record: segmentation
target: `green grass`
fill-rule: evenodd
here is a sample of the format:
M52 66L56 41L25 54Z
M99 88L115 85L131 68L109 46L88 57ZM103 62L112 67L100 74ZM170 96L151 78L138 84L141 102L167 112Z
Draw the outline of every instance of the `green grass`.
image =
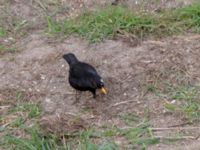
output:
M133 113L128 113L121 116L121 117L127 125L133 125L137 124L140 120L138 116Z
M119 133L122 135L124 135L131 144L131 149L142 149L146 150L149 145L152 145L160 143L160 139L155 137L154 137L153 133L151 129L151 125L149 123L149 111L147 110L145 110L144 113L145 114L143 118L144 119L139 119L139 117L134 115L135 114L125 114L123 118L124 119L125 119L127 125L132 126L131 128L125 129L119 129Z
M42 150L56 149L60 148L58 147L56 142L59 141L57 137L52 136L51 138L46 138L39 134L37 130L36 131L34 127L33 131L32 129L28 129L32 131L30 131L31 140L26 139L11 135L6 135L3 141L6 149L24 150Z
M5 44L7 43L4 42L0 42L0 55L6 53L7 52L11 53L15 53L16 52L16 48L14 47L12 47ZM7 32L5 28L0 26L0 38L4 39L8 36L7 33Z
M6 32L4 28L2 27L0 27L0 37L2 37L6 35Z
M14 47L12 47L4 46L4 45L0 43L0 54L9 53L14 53L18 50Z
M95 132L91 130L87 130L76 134L77 136L72 140L61 141L65 137L62 137L62 138L52 134L47 135L49 136L44 136L40 130L36 127L31 127L33 128L27 128L27 133L30 137L30 139L22 138L9 134L4 137L4 138L0 140L0 144L3 146L2 148L20 150L75 150L73 149L82 150L119 150L119 147L113 142L108 139L104 138L103 138L99 144L95 143L93 139L94 133Z
M94 130L90 129L85 129L87 130L74 133L63 133L64 137L60 137L60 135L49 133L44 133L42 128L39 125L39 121L42 114L42 110L40 104L32 102L28 102L24 101L25 97L24 93L19 91L20 92L16 92L16 105L10 107L8 112L0 117L0 124L3 125L0 129L1 134L0 143L0 149L13 150L13 149L18 150L75 150L73 149L82 150L119 150L118 145L114 143L112 139L108 138L110 137L103 134L99 133ZM96 137L101 142L95 142ZM63 138L65 139L63 142Z
M141 125L135 128L127 129L128 130L123 130L122 129L121 134L125 135L125 137L129 140L131 144L133 149L146 149L148 145L156 144L160 143L160 140L158 138L154 138L154 137L149 129L150 129L150 126L149 125L144 123L144 124Z
M65 22L56 22L53 18L49 17L47 18L48 26L48 32L52 34L59 34L61 33L67 35L76 34L87 39L91 42L98 42L103 40L107 38L114 38L116 35L121 34L125 35L132 34L136 35L139 39L147 36L151 36L162 37L167 35L171 35L177 33L181 33L190 31L191 32L200 32L200 4L195 4L195 5L184 7L186 8L181 8L171 11L171 10L157 14L144 14L137 15L132 12L128 8L120 6L114 7L110 6L104 9L100 9L94 12L87 12L80 16L76 18L64 21Z
M17 104L13 110L11 111L16 112L20 112L18 111L23 112L28 112L28 117L31 118L35 118L40 116L41 114L41 110L42 112L40 105L36 103L20 103L22 104Z
M135 15L129 10L127 8L121 7L108 7L108 8L91 13L88 12L81 16L77 18L60 23L55 22L52 18L48 18L48 31L51 33L57 33L62 32L65 34L69 35L75 33L87 39L92 42L96 42L101 41L106 38L112 38L116 36L120 31L122 34L131 32L132 33L143 36L149 33L154 31L154 27L155 22L154 18L148 16L148 17L143 16L143 17Z
M184 26L185 28L190 30L191 28L194 32L195 31L199 32L200 30L200 4L195 4L195 5L184 7L186 8L179 9L177 12L177 16L179 17L177 17L180 21L181 26Z
M13 3L12 5L11 1L5 1L3 0L1 9L0 14L1 12L0 19L0 56L7 53L14 53L17 51L16 46L16 42L18 41L27 35L29 27L31 24L21 16L18 16L17 14L13 15Z
M200 121L200 115L199 110L200 112L200 105L199 92L200 87L196 86L188 85L181 85L176 87L170 88L169 92L167 93L170 99L173 100L179 101L182 104L176 105L178 104L168 104L168 107L165 107L169 110L174 111L184 112L186 114L186 118L191 122L196 121ZM169 107L170 105L170 109Z
M26 99L25 93L19 91L15 93L16 97L17 104L11 108L6 115L1 116L0 123L5 122L3 121L9 119L9 116L15 116L8 124L0 129L2 135L0 139L0 148L10 150L66 150L120 150L121 146L128 149L141 149L145 150L151 145L160 143L160 138L155 137L149 122L149 112L145 110L143 118L137 116L133 113L129 113L119 116L129 128L119 128L115 126L104 126L103 131L92 127L79 132L71 133L63 133L63 136L50 133L45 133L39 125L39 120L42 115L42 109L40 104L25 101ZM114 142L118 137L122 137L127 140L128 145L119 145ZM189 111L196 106L192 106L186 109ZM180 87L176 89L188 89L184 87ZM189 100L193 100L190 97ZM183 101L182 97L180 100ZM17 135L14 133L18 133Z
M65 150L120 150L120 145L116 144L114 139L118 137L118 136L126 138L132 145L132 148L135 149L139 148L146 149L148 145L155 144L159 142L158 138L154 138L153 134L150 129L150 126L147 121L147 116L140 120L137 116L129 114L125 114L121 119L128 121L131 127L127 129L121 129L114 126L112 127L107 126L103 131L92 129L86 129L83 131L72 133L63 133L63 136L50 133L45 133L39 125L39 120L42 114L41 108L39 104L21 101L25 97L21 92L17 92L17 97L16 99L18 104L12 107L8 112L8 114L1 116L0 123L4 122L4 120L9 120L10 115L15 117L5 126L1 128L2 135L0 141L0 148L10 150ZM136 123L139 124L141 125L137 126L136 127ZM128 147L125 144L124 147Z
M5 137L4 142L6 142L8 146L9 145L13 145L9 147L14 147L15 149L16 150L72 150L76 147L77 150L119 150L119 149L116 144L107 140L101 141L103 142L98 145L94 143L93 143L89 137L81 137L79 143L78 142L76 146L72 143L67 143L63 144L58 137L52 136L48 137L48 138L40 136L40 135L37 131L33 131L31 134L31 140L30 140L19 138L15 136L9 135Z
M198 86L197 86L186 84L175 85L167 84L163 92L158 90L157 91L158 96L166 98L171 101L173 100L177 103L166 103L165 106L166 109L171 112L182 112L185 116L185 120L186 118L189 122L200 121L200 103L199 94L200 87Z

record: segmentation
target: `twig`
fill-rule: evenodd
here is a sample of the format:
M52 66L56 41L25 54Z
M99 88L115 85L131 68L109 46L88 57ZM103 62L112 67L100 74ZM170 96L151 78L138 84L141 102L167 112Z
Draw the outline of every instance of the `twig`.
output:
M62 139L63 137L62 141L65 148L67 148L66 144L66 140L64 134L63 135Z
M164 139L177 140L188 139L192 139L196 140L198 138L193 136L188 136L174 137L170 137L158 136L154 136L154 138Z
M192 123L190 122L185 122L180 124L169 126L168 125L169 129L171 127L177 127L186 125Z
M189 130L196 129L200 129L200 127L173 127L169 128L165 127L167 128L150 128L154 131L158 131L165 130Z
M62 138L64 136L66 138L70 138L79 137L80 135L80 133L74 133L70 134L63 134ZM101 138L101 136L96 134L92 134L88 136L91 138Z
M45 12L47 10L43 3L37 0L34 1L38 4L39 4L39 5Z
M3 109L11 107L10 105L6 105L4 106L0 106L0 109Z
M115 107L121 105L133 102L137 102L134 100L126 100L128 101L124 101L116 103L115 104L110 106L109 109L111 107Z
M1 125L1 128L5 128L6 127L11 123L9 122L3 125Z

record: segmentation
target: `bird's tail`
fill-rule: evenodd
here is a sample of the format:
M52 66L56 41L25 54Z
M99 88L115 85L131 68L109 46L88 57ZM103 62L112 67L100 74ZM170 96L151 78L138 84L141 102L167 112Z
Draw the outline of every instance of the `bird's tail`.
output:
M66 54L64 54L63 57L67 62L69 65L69 66L77 63L78 61L78 60L74 54L70 53Z

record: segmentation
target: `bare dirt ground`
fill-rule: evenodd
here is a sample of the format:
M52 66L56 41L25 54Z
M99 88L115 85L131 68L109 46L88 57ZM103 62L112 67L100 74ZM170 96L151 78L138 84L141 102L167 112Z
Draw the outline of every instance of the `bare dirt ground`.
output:
M35 33L31 32L26 38L17 42L19 52L12 54L4 54L0 59L0 103L4 105L3 99L9 99L9 96L15 95L16 91L23 91L27 97L28 100L41 102L44 110L43 116L40 123L45 126L47 131L56 132L79 130L91 125L100 128L106 124L114 125L120 128L127 127L120 118L121 114L134 113L140 117L144 117L144 110L148 110L150 115L150 121L153 127L158 128L162 128L184 123L184 118L182 114L172 114L166 111L164 105L166 101L158 97L147 91L146 87L158 80L160 81L165 80L173 83L176 79L180 72L185 72L184 80L194 83L199 81L200 71L199 72L200 64L199 54L200 42L200 35L187 34L182 36L171 37L159 40L150 40L142 41L137 47L133 47L122 40L107 40L101 43L91 45L88 42L77 37L70 37L62 41L53 41L45 36L43 33ZM75 97L75 91L68 85L68 64L62 59L62 55L69 52L75 53L80 60L90 63L95 66L103 78L109 91L108 95L100 95L95 99L92 98L90 93L82 93L80 103L73 104ZM172 145L164 144L160 144L151 146L148 148L154 150L157 149L193 149L191 150L199 149L199 139L186 139L178 142ZM21 9L26 10L24 16L30 19L30 13L34 13L32 6L26 5L25 2L15 0L12 6L14 12ZM80 0L67 2L70 5L65 9L73 7L72 12L77 10L81 7L90 8L96 5L96 2L90 1L85 2ZM159 7L179 6L188 4L188 1L162 1ZM196 137L200 134L199 129L191 129L188 135ZM168 131L155 132L155 135L163 136L171 133ZM101 1L101 6L112 1ZM150 10L158 9L151 5ZM38 8L44 6L41 4L37 4ZM60 1L60 3L66 3L66 1ZM132 6L134 2L129 2ZM67 14L72 13L67 10ZM38 15L36 15L36 20L38 19ZM127 4L127 1L122 2ZM134 1L135 5L138 2Z

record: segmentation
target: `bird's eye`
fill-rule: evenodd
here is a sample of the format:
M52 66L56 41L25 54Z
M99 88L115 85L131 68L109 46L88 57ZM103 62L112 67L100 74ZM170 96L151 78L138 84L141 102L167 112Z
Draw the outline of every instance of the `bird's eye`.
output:
M103 87L104 85L104 83L102 79L100 81L100 86Z

